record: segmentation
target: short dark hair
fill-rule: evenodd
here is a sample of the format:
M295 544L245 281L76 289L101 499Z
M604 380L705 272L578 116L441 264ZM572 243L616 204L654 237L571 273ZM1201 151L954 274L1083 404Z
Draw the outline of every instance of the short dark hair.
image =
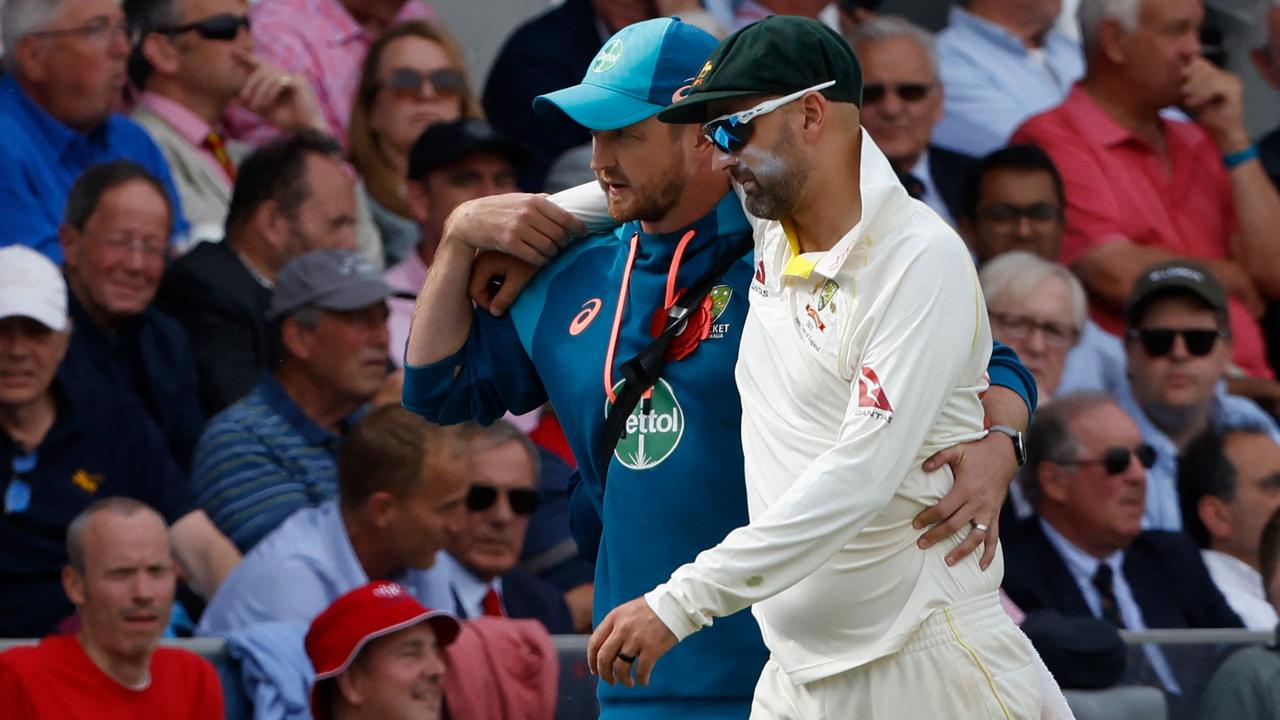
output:
M462 441L457 428L442 428L397 405L384 405L371 410L344 439L338 458L339 501L344 509L361 508L376 492L388 492L399 498L407 497L427 479L429 467L442 455L462 452Z
M984 157L978 164L974 171L971 182L967 184L962 206L962 216L971 220L976 218L980 199L983 179L990 173L1000 170L1008 170L1022 172L1044 172L1049 174L1052 180L1059 206L1065 208L1066 203L1064 182L1056 166L1048 154L1039 146L1032 144L1020 144L1009 146L995 151Z
M143 53L143 41L146 35L176 25L178 20L174 0L124 0L123 7L131 37L136 39L127 64L129 80L138 88L144 89L154 69Z
M292 216L311 195L311 189L306 180L306 162L308 154L316 154L336 159L340 158L340 147L332 137L317 131L307 130L267 143L249 156L238 169L226 221L226 233L229 238L249 220L262 204L269 201L275 201L285 214Z
M169 218L169 225L172 230L174 218L173 206L168 192L162 183L143 166L128 160L116 160L89 167L78 177L68 194L64 209L63 222L81 232L96 210L103 195L117 187L133 181L142 181L149 185L163 198Z
M1259 562L1264 584L1264 590L1269 600L1274 603L1277 599L1270 597L1269 589L1278 570L1280 563L1280 507L1270 517L1263 529L1260 541L1259 552Z
M1079 451L1079 444L1070 429L1070 423L1077 415L1104 405L1114 405L1115 401L1109 394L1102 392L1082 392L1065 395L1037 410L1025 438L1026 450L1026 460L1017 479L1021 484L1025 498L1033 508L1037 507L1042 497L1037 467L1044 462L1061 462L1065 460L1074 460Z
M1230 503L1234 499L1238 485L1238 471L1226 454L1226 442L1228 437L1235 434L1254 434L1267 435L1266 430L1258 426L1243 425L1228 427L1212 427L1195 438L1183 451L1178 460L1178 491L1184 530L1204 549L1210 546L1209 532L1199 517L1198 506L1201 499L1209 495Z

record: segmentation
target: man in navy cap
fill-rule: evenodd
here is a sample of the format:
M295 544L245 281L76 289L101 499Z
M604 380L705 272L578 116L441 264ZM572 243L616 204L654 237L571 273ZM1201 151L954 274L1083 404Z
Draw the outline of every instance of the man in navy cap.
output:
M244 553L297 509L316 506L336 496L336 453L339 442L361 416L366 405L386 382L388 373L387 298L395 294L369 262L356 252L345 250L317 250L297 257L284 268L276 285L266 317L279 328L280 361L272 374L266 374L248 395L212 419L196 447L192 475L197 502Z
M404 404L436 422L489 421L506 411L525 412L550 399L580 466L581 480L572 488L572 520L579 547L597 558L595 621L621 602L641 594L747 521L748 496L742 474L741 411L733 373L755 267L744 255L752 233L726 178L711 165L713 150L698 128L663 125L655 116L693 87L715 38L678 21L662 18L629 26L607 41L578 85L538 98L538 111L566 114L593 133L592 167L607 197L609 215L623 226L588 237L559 252L579 224L559 207L533 196L487 198L460 206L448 224L415 315L406 357ZM726 617L673 650L645 687L600 686L602 718L745 718L749 713L753 686L767 655L752 617L745 613ZM541 266L557 253L503 318L472 310L467 284L479 251L498 247ZM1014 457L1006 444L969 445L967 466L989 472L993 461L1011 476ZM972 499L971 513L990 502L990 518L997 514L1005 483L969 481L981 486L999 485L998 498L979 497L972 485L939 519ZM991 369L1026 394L1030 383L1024 369L1010 358ZM956 554L962 557L984 539L973 535ZM618 665L636 661L629 648L618 648ZM672 313L687 318L664 333ZM646 366L626 363L645 351ZM1010 392L1024 418L1027 404ZM962 527L973 516L957 512Z

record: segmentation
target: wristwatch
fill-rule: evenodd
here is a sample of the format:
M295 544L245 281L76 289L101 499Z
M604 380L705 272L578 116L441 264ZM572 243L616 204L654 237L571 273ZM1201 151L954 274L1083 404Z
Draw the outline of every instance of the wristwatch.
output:
M1026 449L1023 433L1007 425L994 425L987 428L991 432L998 432L1006 435L1012 440L1017 465L1020 467L1024 465L1026 461Z

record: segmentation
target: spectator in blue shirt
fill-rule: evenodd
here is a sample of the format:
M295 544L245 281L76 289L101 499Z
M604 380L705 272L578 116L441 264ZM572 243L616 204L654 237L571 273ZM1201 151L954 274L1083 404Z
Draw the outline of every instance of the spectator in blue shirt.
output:
M91 167L79 178L69 195L66 215L60 234L66 276L70 292L69 305L75 329L63 371L83 374L87 382L104 382L135 394L164 434L174 457L185 474L190 471L191 457L205 421L200 410L195 363L185 331L176 321L151 307L164 269L172 207L162 185L142 167L125 159Z
M200 635L221 635L261 623L277 621L308 623L341 595L374 580L395 580L428 607L452 607L447 577L434 569L447 535L462 524L471 468L468 451L459 433L430 424L399 406L387 405L372 410L351 432L338 459L338 499L296 512L250 551L206 609L196 632Z
M6 228L6 242L32 246L58 264L63 258L57 235L67 194L80 173L91 165L118 158L133 159L162 181L175 209L179 204L167 165L158 148L136 123L113 112L121 102L129 46L123 13L117 0L8 0L0 17L8 71L0 81L0 227ZM173 234L176 239L186 233L186 225L180 210L174 213Z
M389 354L386 299L394 293L370 262L351 250L321 250L300 255L282 270L266 318L279 326L281 361L248 395L211 419L196 447L192 479L197 501L244 553L298 509L317 506L334 498L337 491L336 456L338 444L359 419L366 405L388 380Z
M933 142L943 148L981 157L1005 145L1015 129L1028 117L1058 105L1084 72L1084 58L1079 44L1054 28L1060 5L1059 0L971 0L956 3L950 12L948 27L938 35L939 64L944 94L944 114L933 135Z
M134 398L105 383L81 384L74 377L56 372L70 342L71 324L67 315L65 282L52 262L30 248L16 246L0 249L0 464L5 476L0 530L0 637L36 637L52 632L73 610L59 579L68 559L64 538L72 518L98 499L124 495L152 505L171 525L171 540L175 555L198 591L210 597L240 558L234 548L191 503L185 479L167 450L163 437Z

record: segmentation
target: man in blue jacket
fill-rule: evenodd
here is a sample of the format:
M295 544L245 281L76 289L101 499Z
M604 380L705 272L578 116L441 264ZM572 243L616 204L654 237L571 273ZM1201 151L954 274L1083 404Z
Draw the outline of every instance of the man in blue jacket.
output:
M534 106L541 112L563 112L594 134L593 168L608 197L610 216L624 225L566 245L568 236L582 230L578 220L543 198L499 196L464 205L452 217L417 308L406 353L404 404L434 422L491 421L506 411L523 412L551 401L579 463L581 476L571 491L572 522L580 547L597 561L594 619L667 579L670 573L748 521L740 430L741 408L733 373L754 269L749 257L731 262L749 245L751 230L726 177L711 167L712 148L696 127L663 125L654 117L690 86L716 42L712 36L675 20L661 19L630 25L605 43L580 85L540 97ZM747 718L754 684L768 656L752 616L739 612L671 650L645 687L600 686L603 719L659 718ZM937 525L926 543L974 523L984 531L993 524L1016 458L1005 435L944 452L942 460L957 461L958 488L916 522ZM651 343L672 304L725 263L733 262L701 303L693 305L686 328L671 342L663 375L627 418L625 433L611 452L601 447L606 415L623 387L620 366ZM543 266L504 317L474 311L467 290L478 250L495 248ZM993 385L985 404L991 423L1024 426L1034 401L1034 382L1010 351L999 346L990 367ZM963 556L995 532L974 532L949 558Z

